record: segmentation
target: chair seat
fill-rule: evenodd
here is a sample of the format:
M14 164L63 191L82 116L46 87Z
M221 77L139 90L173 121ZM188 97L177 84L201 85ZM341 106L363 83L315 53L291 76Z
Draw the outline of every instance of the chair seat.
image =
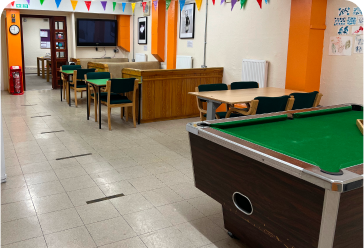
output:
M225 117L227 113L228 112L216 112L216 113L219 117L221 119L225 118ZM236 113L231 113L230 117L239 117L244 116L244 115ZM204 114L204 117L206 117L206 114Z
M120 104L127 103L131 103L133 102L126 97L127 96L122 96L118 94L112 94L110 97L110 104ZM100 100L106 102L107 102L107 92L106 95L100 95Z
M86 88L86 85L82 84L81 85L77 84L77 88Z
M106 96L107 96L107 92L101 92L100 95L101 97ZM116 95L120 95L116 93L111 93L111 96ZM94 93L91 93L91 96L94 97ZM98 94L99 93L96 93L96 97Z

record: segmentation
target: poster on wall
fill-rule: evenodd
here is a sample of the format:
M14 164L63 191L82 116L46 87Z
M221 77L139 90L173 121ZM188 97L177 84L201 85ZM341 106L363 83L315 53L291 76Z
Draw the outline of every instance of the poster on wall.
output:
M138 44L147 44L147 17L142 17L138 18L138 25L139 31L138 40Z
M363 26L352 26L352 34L354 35L363 34Z
M342 27L338 27L338 35L348 35L349 33L349 26L340 26Z
M185 4L181 12L180 17L180 36L179 34L180 39L192 39L194 38L195 20L195 3L190 3L192 4Z
M352 37L350 36L332 36L334 37L330 37L329 54L330 55L346 56L350 56L351 55L352 45Z
M353 15L362 15L362 12L360 8L358 7L354 7L353 10Z
M363 53L363 35L357 35L355 38L354 49L354 53Z
M335 26L342 26L346 25L346 17L335 17L334 27Z
M143 11L143 16L145 17L146 16L150 16L150 2L146 2L145 7Z
M364 24L363 21L363 16L359 17L357 19L357 24L361 25Z
M338 12L338 16L344 16L349 15L350 11L350 7L347 7L343 8L339 8Z
M357 18L355 17L348 17L347 21L347 25L356 25Z

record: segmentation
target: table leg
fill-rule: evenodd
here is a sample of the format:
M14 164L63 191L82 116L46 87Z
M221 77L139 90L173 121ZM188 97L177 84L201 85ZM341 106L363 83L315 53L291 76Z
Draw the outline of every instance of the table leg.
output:
M69 77L67 82L68 92L68 96L69 102L69 106L71 106L70 90L70 79Z
M42 61L42 78L44 79L45 78L44 69L44 58Z
M39 62L39 58L37 58L37 76L40 76L40 69Z
M212 101L207 101L207 113L206 120L214 120L215 118L216 109L221 105L221 103Z
M101 94L100 89L102 87L98 87L98 100L99 114L99 129L101 129L101 105L100 94L101 96L100 92Z
M60 89L61 101L62 103L62 95L63 85L63 81L62 79L62 84L60 85Z
M86 81L86 85L87 93L86 91L87 95L87 120L89 120L89 87L87 82Z
M49 64L47 60L47 82L49 82Z
M139 100L138 115L138 125L140 125L141 119L141 98L142 84L139 84L139 98L138 102Z

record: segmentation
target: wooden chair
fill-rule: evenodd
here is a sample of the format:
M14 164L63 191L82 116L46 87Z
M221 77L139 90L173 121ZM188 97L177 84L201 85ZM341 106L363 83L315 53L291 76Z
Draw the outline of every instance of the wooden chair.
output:
M100 99L101 103L107 106L108 112L108 122L109 130L111 130L111 108L121 107L121 118L123 118L123 107L125 110L126 122L128 119L128 107L132 107L132 111L133 121L134 126L136 129L136 92L138 88L138 80L134 78L126 78L124 79L111 79L107 82L106 91L106 95L100 95ZM132 100L128 99L128 97L124 94L128 92L133 92Z
M323 95L317 91L313 91L315 92L303 93L291 93L290 96L293 96L295 99L294 104L292 110L301 109L307 108L316 107L318 106Z
M292 109L295 99L293 96L289 96L285 95L286 96L276 97L257 97L253 100L251 101L249 109L245 109L231 108L227 113L225 118L229 118L233 112L238 113L244 115L248 115L263 114L276 112L287 111Z
M82 97L82 93L86 91L87 91L85 80L85 76L88 72L89 73L95 72L96 69L79 69L75 70L73 75L74 79L73 80L73 84L70 84L71 89L75 90L74 91L75 97L75 104L76 108L78 106L77 101L77 92L81 92L81 99Z
M66 97L66 94L67 80L70 80L70 84L71 83L73 79L71 81L69 78L65 78L64 74L61 73L61 79L63 83L63 99L67 98ZM64 65L60 67L62 71L69 70L74 70L81 69L81 65Z
M229 90L245 89L258 88L259 88L259 84L257 82L253 81L242 81L238 82L233 82L228 86ZM246 107L249 108L249 103L245 103ZM237 104L239 105L243 107L244 107L244 104ZM232 107L234 107L233 105Z
M86 81L89 79L110 79L112 78L112 74L109 72L91 72L84 75ZM90 116L90 107L92 98L94 100L95 116L95 122L97 122L97 109L98 105L97 101L97 92L94 92L93 86L89 85L89 97L88 104L87 102L89 109L88 107L89 113L88 113ZM100 96L105 95L108 93L104 92L106 90L101 89L101 91L103 91Z

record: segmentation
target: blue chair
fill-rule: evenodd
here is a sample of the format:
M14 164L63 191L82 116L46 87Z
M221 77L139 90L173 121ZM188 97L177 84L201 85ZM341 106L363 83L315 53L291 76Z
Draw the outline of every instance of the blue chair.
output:
M232 90L242 89L259 88L259 84L257 82L253 81L243 81L239 82L234 82L229 85L229 89Z

